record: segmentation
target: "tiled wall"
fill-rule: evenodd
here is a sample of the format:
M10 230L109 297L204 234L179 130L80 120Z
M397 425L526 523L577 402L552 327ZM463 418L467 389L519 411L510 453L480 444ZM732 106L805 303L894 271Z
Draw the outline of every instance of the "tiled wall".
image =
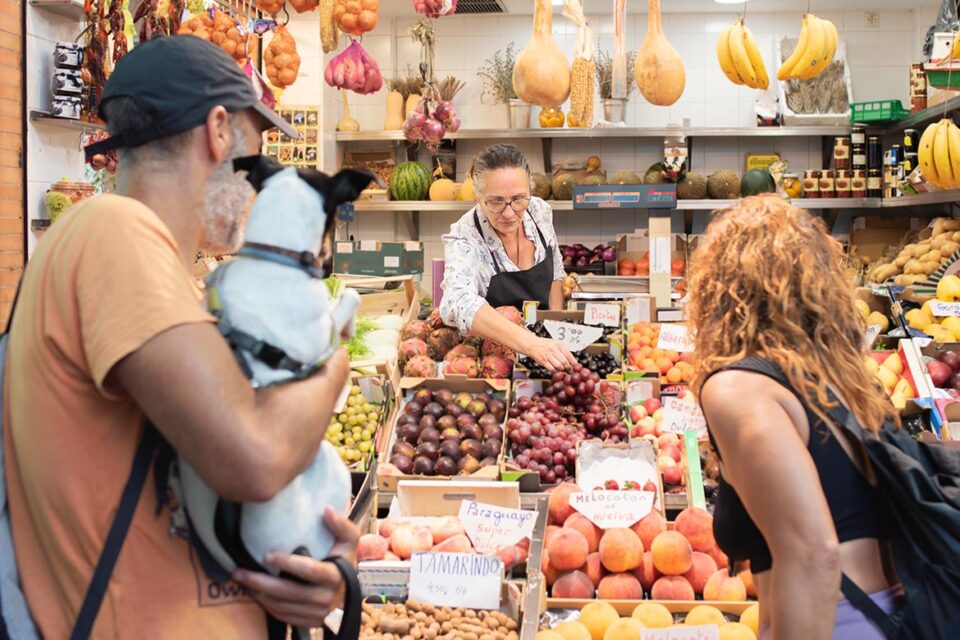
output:
M662 126L689 120L689 126L734 127L755 125L753 109L758 92L729 83L720 71L714 51L717 34L735 18L731 13L675 13L663 15L664 31L685 62L686 90L677 104L667 108L652 106L635 92L628 105L627 124L633 126ZM817 13L834 22L846 42L854 101L896 97L908 104L908 65L919 59L923 35L936 16L937 6L927 9L880 12L877 26L868 26L865 12ZM466 128L502 128L508 124L504 108L480 103L481 85L474 75L485 59L514 40L520 48L529 40L531 16L475 16L438 19L437 76L454 75L468 84L455 101ZM691 158L692 170L703 172L742 167L745 153L777 151L798 171L822 166L820 139L714 138L695 141ZM556 141L553 147L553 162L582 162L587 155L599 154L608 172L627 169L642 172L661 155L660 140L588 140ZM561 242L582 242L590 246L646 224L646 214L599 212L595 214L557 212L554 219ZM419 62L419 47L405 34L410 20L398 19L387 22L363 38L363 45L380 64L386 78ZM799 33L800 13L748 13L746 19L759 44L769 71L775 71L776 39ZM406 227L395 213L363 213L340 233L366 239L409 239ZM460 214L439 212L420 214L420 239L424 242L427 270L433 258L443 258L440 237ZM385 116L384 93L367 96L349 95L352 114L364 130L381 130ZM575 28L557 13L552 27L557 41L570 57L576 38ZM646 33L646 14L628 15L628 48L636 50ZM612 51L612 22L608 16L589 19L602 49ZM342 114L339 93L325 89L325 126L332 130ZM472 155L484 145L479 141L459 141L458 146L458 179L462 180ZM535 168L544 168L539 140L519 142ZM335 169L341 158L328 155L327 169ZM368 143L360 148L384 146ZM601 113L598 101L594 114Z

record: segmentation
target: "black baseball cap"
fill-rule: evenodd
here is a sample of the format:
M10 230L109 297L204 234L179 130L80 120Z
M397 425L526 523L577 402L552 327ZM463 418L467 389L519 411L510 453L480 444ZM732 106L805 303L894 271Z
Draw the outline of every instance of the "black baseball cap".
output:
M134 48L120 59L106 84L100 101L101 115L106 122L102 106L117 97L127 97L136 101L141 108L153 115L155 124L123 131L84 149L87 157L126 147L136 147L149 142L185 132L201 125L213 107L222 106L231 114L249 108L261 115L264 130L276 127L295 140L299 133L258 98L252 80L224 50L208 41L190 34L156 38Z

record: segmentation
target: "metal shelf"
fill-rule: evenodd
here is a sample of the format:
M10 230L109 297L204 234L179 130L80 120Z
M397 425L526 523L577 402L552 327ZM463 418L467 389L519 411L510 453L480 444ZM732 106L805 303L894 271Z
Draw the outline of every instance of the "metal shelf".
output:
M945 111L948 115L955 110L960 109L960 95L937 105L917 112L904 119L889 125L883 131L884 135L897 132L910 128L920 128L919 125L938 120L944 117Z
M85 17L84 4L81 0L30 0L30 5L39 9L53 13L69 19L78 21Z
M474 206L474 202L462 201L358 201L354 205L356 212L405 212L409 211L430 212L465 212ZM882 204L881 198L865 198L861 199L845 198L811 198L793 200L796 205L809 210L836 209L878 209L882 206L909 206ZM708 200L681 200L677 202L676 210L688 211L711 211L729 206L736 200ZM572 201L549 201L548 203L554 211L573 211ZM636 209L597 209L598 211L632 212ZM957 192L956 200L960 200L960 192ZM919 204L933 204L931 203L915 203Z
M106 130L105 125L82 120L77 120L55 116L48 112L39 110L29 110L29 119L35 123L43 123L59 127L82 131L93 130Z
M951 189L942 191L913 195L908 195L895 198L886 198L882 200L882 208L896 208L943 204L960 202L960 189Z
M446 138L455 140L528 139L586 139L605 138L609 139L626 138L657 138L683 133L690 137L785 137L830 136L850 134L851 126L836 126L761 127L747 128L697 128L667 127L645 128L599 128L583 129L573 128L487 129L461 130L454 134L449 134ZM402 131L361 131L359 132L338 132L334 134L337 142L389 141L405 141Z

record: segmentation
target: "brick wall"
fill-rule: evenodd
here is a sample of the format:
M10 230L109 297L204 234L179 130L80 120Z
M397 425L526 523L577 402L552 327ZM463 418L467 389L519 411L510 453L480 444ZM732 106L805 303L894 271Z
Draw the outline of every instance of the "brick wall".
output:
M22 80L22 55L21 38L23 27L21 12L23 0L0 0L0 328L6 325L16 285L23 270L24 222L23 199L24 175L21 163L21 151L24 144L22 135L23 105L21 98Z

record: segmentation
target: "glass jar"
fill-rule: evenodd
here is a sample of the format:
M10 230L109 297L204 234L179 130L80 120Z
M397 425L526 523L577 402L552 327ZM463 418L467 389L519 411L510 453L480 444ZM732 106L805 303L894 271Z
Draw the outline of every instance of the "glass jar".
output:
M848 198L852 197L852 172L849 170L841 170L837 172L835 183L836 197L841 198Z
M809 170L804 173L803 184L803 198L814 198L819 197L820 188L819 181L821 172L818 170Z
M870 198L878 198L883 196L883 180L882 171L879 167L875 169L869 169L867 173L866 184L867 191L866 196Z
M866 198L866 175L864 170L853 170L850 183L851 189L851 197L856 198Z
M47 192L44 199L47 215L51 222L55 222L60 215L75 204L94 195L95 189L92 184L62 180L51 186Z
M801 198L803 193L803 184L798 174L792 173L788 173L783 176L782 185L784 192L791 198Z
M851 155L850 140L845 137L837 137L835 140L833 155L834 168L837 170L849 170L851 167Z
M564 126L565 118L563 111L557 107L556 107L542 109L539 116L539 123L541 128L561 128Z
M823 170L820 174L819 184L820 198L831 198L836 197L835 186L834 172L830 170Z

